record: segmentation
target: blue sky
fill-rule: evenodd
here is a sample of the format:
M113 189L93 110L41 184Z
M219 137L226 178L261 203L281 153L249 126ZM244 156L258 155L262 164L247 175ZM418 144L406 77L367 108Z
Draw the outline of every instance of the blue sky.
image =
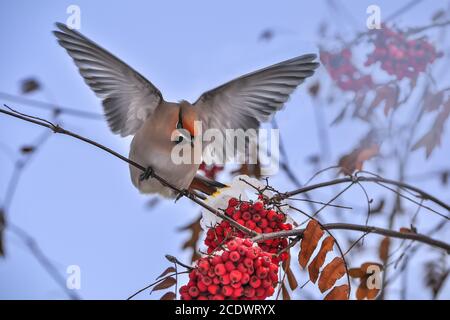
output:
M337 12L330 12L325 1L107 1L4 1L0 1L0 71L0 92L18 93L20 80L32 76L44 84L44 90L31 97L86 111L101 112L100 102L84 83L72 62L51 33L55 21L66 22L66 9L71 3L81 7L81 32L124 60L159 87L168 101L184 99L194 101L202 92L246 72L301 54L318 51L317 29L321 21L328 20L349 32L365 29L367 7L372 1L345 1L346 9L353 18L347 19ZM81 298L122 299L152 281L167 265L164 254L177 255L182 261L190 255L180 250L181 243L188 236L176 229L198 216L199 209L185 199L176 204L171 201L163 201L152 211L146 207L147 197L139 194L129 180L128 167L120 161L88 145L67 137L54 135L42 148L25 172L7 216L10 221L28 231L64 275L67 266L73 264L81 266ZM41 268L16 236L6 232L7 257L0 261L0 298L65 299L66 295ZM312 173L305 160L306 156L320 152L312 103L303 86L295 92L286 109L276 116L289 151L291 164L304 182ZM130 139L121 139L110 132L105 122L62 116L65 127L102 143L126 155ZM0 115L0 142L13 149L36 139L44 130ZM333 159L353 146L352 141L365 130L360 125L347 125L332 130ZM424 165L422 153L414 156L414 164L420 172L443 167L448 163L449 139L443 139L440 153ZM422 3L399 20L404 23L419 24L427 20L437 7L436 2L428 0ZM13 168L10 159L0 152L0 196L4 193ZM384 13L389 14L408 1L376 1ZM269 43L258 41L259 33L267 27L274 28L279 34ZM424 182L422 186L449 201L449 193L434 184ZM11 103L15 108L38 116L49 117L48 113L23 105ZM273 184L287 189L293 186L281 175L273 178ZM427 294L413 292L411 297L426 298ZM334 113L325 112L328 123L333 119Z

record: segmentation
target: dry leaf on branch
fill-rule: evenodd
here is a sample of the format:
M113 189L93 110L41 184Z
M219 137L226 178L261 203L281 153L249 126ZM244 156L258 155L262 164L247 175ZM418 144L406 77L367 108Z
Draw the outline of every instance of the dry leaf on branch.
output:
M157 280L163 277L164 276L168 275L170 273L175 273L176 271L174 267L169 267L164 271L156 278Z
M22 94L25 94L33 92L39 90L41 87L40 83L35 79L33 78L29 78L24 80L21 82L21 89L20 89Z
M168 277L163 280L163 281L159 283L155 286L153 287L152 292L155 291L166 289L171 287L175 285L176 283L176 279L172 277Z
M344 285L334 287L325 297L324 300L348 300L349 291L349 287L348 284L344 284Z
M199 238L202 231L200 223L201 218L201 214L197 219L190 223L178 229L180 231L190 231L191 235L189 239L183 244L182 249L186 249L190 248L192 249L192 253L191 262L195 261L196 260L200 257L197 251Z
M285 270L287 279L288 279L289 287L292 289L290 290L294 290L298 287L298 283L294 274L290 266L290 260L291 256L289 253L288 258L286 261L283 261L283 270Z
M325 266L320 275L318 284L319 288L322 293L328 290L333 287L337 280L344 276L346 271L345 264L343 259L339 257L335 257L329 264Z
M385 264L388 259L390 244L390 238L388 237L384 237L380 244L379 249L379 257Z
M429 112L437 110L442 105L444 98L444 91L440 91L436 93L427 92L424 96L424 105L425 111Z
M413 145L412 149L413 151L417 150L421 148L425 148L426 152L426 158L429 158L433 151L437 147L441 144L441 139L444 132L445 124L450 114L450 98L445 104L443 110L438 113L436 117L435 121L428 132L424 135Z
M376 136L371 130L360 142L357 147L352 150L349 154L343 156L339 159L338 164L344 174L349 175L353 174L356 171L362 170L364 162L371 159L379 154L379 145L377 141Z
M305 269L313 253L317 246L317 245L324 233L319 224L315 219L311 219L308 224L303 234L303 238L301 241L301 247L299 255L299 263L302 268Z
M376 89L376 94L374 99L369 107L368 113L374 110L382 104L384 103L384 114L387 116L391 110L395 110L398 105L399 93L399 87L396 85L385 85Z
M283 300L291 300L291 298L287 289L284 283L283 282L281 286L282 292Z
M433 299L436 299L450 273L450 269L446 266L445 259L444 255L440 261L435 261L433 260L425 264L425 270L426 268L425 282L426 286L432 290Z
M173 292L168 292L164 294L160 299L161 300L175 300L176 298L176 294Z
M311 263L308 268L310 279L314 284L317 280L319 273L320 269L324 263L328 252L333 250L334 243L334 239L330 236L328 236L322 243L320 249L318 253Z
M377 298L375 297L380 293L380 289L373 288L369 289L367 285L370 277L373 276L373 272L369 272L369 268L373 266L378 268L381 271L383 268L381 264L372 262L367 262L362 264L359 268L353 268L349 269L349 273L350 277L359 279L359 285L356 291L356 298L359 300L369 299L369 300Z
M374 157L379 154L379 146L375 144L365 147L358 147L349 154L342 156L339 160L338 164L344 174L349 175L353 174L356 171L362 170L364 162Z

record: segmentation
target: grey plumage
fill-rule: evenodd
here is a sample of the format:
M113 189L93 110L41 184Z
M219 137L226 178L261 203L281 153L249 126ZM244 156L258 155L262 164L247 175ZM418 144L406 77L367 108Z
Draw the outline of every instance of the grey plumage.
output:
M175 144L171 138L173 132L177 130L181 119L186 128L193 128L193 121L202 120L203 129L218 129L225 135L226 129L258 129L261 122L268 121L273 114L282 108L295 88L312 75L319 64L315 62L316 55L310 54L288 60L240 77L205 93L192 105L185 101L174 103L165 101L160 91L149 81L125 63L80 33L67 27L63 24L56 23L58 30L54 31L60 45L65 48L74 61L85 81L98 97L102 99L105 116L112 131L123 136L134 135L130 148L130 159L144 166L150 166L161 176L180 189L190 188L200 163L194 160L189 163L174 163L170 156ZM156 193L171 197L175 195L171 189L164 186L155 179L140 180L141 171L130 165L131 178L134 185L143 193ZM204 184L212 183L199 179ZM242 154L246 150L237 150ZM215 187L224 186L218 183ZM250 139L256 138L253 134ZM234 141L225 141L229 144ZM191 130L191 135L196 134Z

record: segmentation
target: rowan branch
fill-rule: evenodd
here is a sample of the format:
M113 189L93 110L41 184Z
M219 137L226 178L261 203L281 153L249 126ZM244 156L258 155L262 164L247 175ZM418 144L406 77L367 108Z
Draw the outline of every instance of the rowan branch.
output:
M395 186L415 192L420 199L431 201L445 209L450 212L450 205L437 198L430 194L418 188L403 182L398 181L384 178L377 176L372 177L362 176L350 176L348 177L340 178L307 186L288 192L281 194L278 196L281 200L289 198L296 195L316 189L325 187L344 183L369 182L381 183ZM436 212L444 218L448 220L450 219L449 217Z
M419 242L427 244L431 246L443 249L450 254L450 244L434 239L422 234L414 233L400 232L373 226L369 226L343 223L331 223L329 224L322 224L323 228L327 230L347 230L364 232L368 234L372 233L394 238L413 240ZM278 238L284 238L294 236L302 236L305 230L306 229L294 229L290 230L261 234L252 238L253 242L261 242L267 240Z

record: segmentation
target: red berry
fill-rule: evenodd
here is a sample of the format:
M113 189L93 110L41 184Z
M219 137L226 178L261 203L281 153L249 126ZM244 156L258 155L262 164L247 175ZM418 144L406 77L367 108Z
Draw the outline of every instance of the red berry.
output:
M233 262L232 261L228 261L224 264L225 266L225 268L227 272L230 272L236 268Z
M231 207L235 207L238 203L238 199L234 198L230 198L228 202L228 206Z
M210 277L206 276L204 276L203 278L202 276L201 282L202 282L207 286L208 286L212 283L212 279Z
M230 251L234 251L236 250L238 246L236 242L237 241L231 240L227 243L227 246Z
M261 211L264 207L264 206L263 202L257 201L259 202L255 202L253 206L253 208L257 211Z
M249 283L251 287L256 288L260 287L261 283L261 281L258 277L254 276L252 276Z
M237 262L240 258L240 254L238 252L234 251L230 253L230 260L234 262Z
M188 290L190 296L194 298L198 296L199 294L199 289L195 286L193 286L189 288L189 292Z
M244 290L244 295L247 297L251 298L255 296L255 289L252 287L246 287Z
M220 276L224 274L225 274L226 270L224 264L220 264L222 263L218 264L214 267L214 270L215 274Z
M242 296L243 295L243 291L244 291L242 287L238 287L240 288L235 288L233 291L232 297L235 299L236 299Z
M230 272L230 280L234 283L236 283L240 281L242 277L242 273L238 270L234 270Z
M240 208L241 212L242 210L243 212L248 210L249 208L249 204L245 202L244 202L242 203L241 203Z
M230 283L231 282L229 274L224 274L224 275L220 277L220 283L224 285L226 285Z
M266 278L269 272L268 268L264 267L260 267L256 269L256 274L258 278L262 279Z
M248 283L250 279L250 275L247 273L242 273L242 277L240 282L244 285Z
M242 216L241 216L243 220L247 221L251 219L252 217L251 213L248 211L246 211L242 213Z
M229 216L233 215L234 211L234 208L232 207L230 207L226 209L225 212L228 216Z
M233 289L232 287L227 285L228 286L224 286L222 289L222 294L225 296L230 296L232 295L234 290Z

